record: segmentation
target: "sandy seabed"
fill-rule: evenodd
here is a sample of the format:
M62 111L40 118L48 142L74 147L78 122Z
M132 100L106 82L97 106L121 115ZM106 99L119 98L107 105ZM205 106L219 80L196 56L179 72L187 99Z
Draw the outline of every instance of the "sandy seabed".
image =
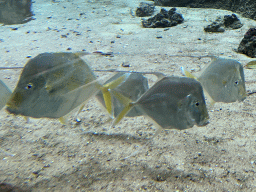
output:
M134 157L122 161L120 160L145 145L157 128L151 121L144 117L126 118L114 128L110 128L110 123L104 123L108 118L107 114L94 99L90 100L80 115L82 122L78 125L74 120L75 111L68 116L68 125L64 126L56 120L48 119L30 119L29 124L21 117L10 115L4 110L0 110L0 182L10 184L18 188L14 190L35 191L140 191L256 191L255 173L256 169L255 95L250 95L244 102L227 104L219 102L209 109L210 123L204 127L195 127L185 130L164 130L143 150ZM33 4L33 10L36 19L23 25L1 26L0 30L1 34L0 66L24 66L30 56L35 57L38 53L47 52L80 51L84 49L90 52L97 51L114 52L115 57L84 56L93 69L116 69L140 71L157 71L170 75L181 76L180 67L182 66L196 75L210 62L209 58L172 57L169 55L188 55L201 56L209 54L223 57L236 59L244 65L252 59L235 52L246 31L251 27L256 25L255 21L238 16L244 25L238 30L228 30L223 33L205 33L202 28L209 24L219 16L232 13L228 10L177 8L177 12L183 14L185 20L182 24L168 29L146 29L141 27L141 19L134 16L134 12L140 1L133 0L107 1L89 1L85 0L52 2L48 0L36 0ZM1 70L0 75L14 88L19 79L20 70ZM245 69L246 87L248 91L255 91L255 71ZM123 68L122 63L129 64L130 68ZM104 73L96 73L101 77ZM159 12L159 6L155 12ZM151 83L155 80L150 78Z

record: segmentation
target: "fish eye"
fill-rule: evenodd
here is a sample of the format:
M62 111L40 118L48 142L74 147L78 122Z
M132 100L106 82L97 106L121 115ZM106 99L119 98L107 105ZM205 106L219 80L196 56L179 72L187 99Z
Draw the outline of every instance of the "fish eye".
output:
M26 89L28 90L32 88L33 86L33 84L32 83L28 83L25 88Z
M238 85L240 83L237 81L235 81L235 84Z
M200 104L198 101L194 103L196 104L195 105L198 107Z

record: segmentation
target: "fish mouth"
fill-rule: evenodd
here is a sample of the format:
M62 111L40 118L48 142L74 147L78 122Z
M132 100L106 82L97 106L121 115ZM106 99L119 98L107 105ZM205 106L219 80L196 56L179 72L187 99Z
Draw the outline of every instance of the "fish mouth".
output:
M6 105L9 110L7 111L11 110L9 111L13 111L19 108L21 104L24 99L21 93L17 92L16 92L12 94L9 100Z
M207 126L205 125L209 124L209 116L208 116L204 118L199 122L198 126L200 127L203 126Z
M9 101L6 105L6 108L8 112L12 111L16 109L17 109L17 107L14 103Z
M247 95L245 93L243 96L242 94L243 97L238 101L240 102L244 101L246 99Z
M21 113L17 111L19 111L19 108L15 103L12 97L7 103L6 106L6 110L10 113L16 115L20 114Z
M239 87L238 92L238 93L240 97L239 102L240 100L240 102L245 100L247 96L245 87Z
M7 105L6 110L11 114L17 115L20 114L17 110L17 108L15 106Z
M207 126L205 125L209 124L209 120L208 119L204 119L206 120L200 122L198 126L202 127L200 126Z

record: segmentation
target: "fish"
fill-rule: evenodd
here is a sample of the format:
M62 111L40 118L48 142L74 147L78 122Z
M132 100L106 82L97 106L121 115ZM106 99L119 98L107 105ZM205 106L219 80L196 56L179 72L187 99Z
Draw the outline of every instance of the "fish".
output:
M122 83L121 83L115 88L113 90L126 97L133 101L136 101L143 94L149 89L148 82L147 78L141 73L125 72L116 72L116 74L105 83L109 83L113 81L114 81L124 75L126 77L125 78ZM112 114L110 114L111 118L113 118L117 116L123 109L124 108L124 104L117 98L112 94L112 90L110 91L111 95L113 108ZM143 115L141 111L135 106L134 108L129 111L126 115L128 117L132 117L139 116ZM96 98L103 107L106 108L102 92L98 92L96 95Z
M154 84L151 88L146 91L138 100L134 102L128 98L123 96L114 90L112 90L116 97L126 103L125 107L114 120L112 126L115 126L134 106L138 107L144 115L149 117L152 120L162 129L177 129L181 130L190 128L195 125L200 126L204 126L208 124L209 117L205 102L203 90L201 83L193 79L185 77L165 76Z
M9 99L12 93L12 92L8 85L0 78L0 110L5 106Z
M248 62L245 66L245 68L250 69L255 69L256 67L256 60L255 60Z
M64 116L96 94L99 90L103 92L104 97L108 111L111 111L111 98L108 89L110 88L102 86L97 80L96 76L85 61L80 58L81 53L56 52L58 53L42 53L33 58L28 61L23 69L16 87L6 105L6 108L9 113L16 115L21 115L26 117L41 118L58 118L64 125L66 123Z
M175 129L182 130L186 129L191 128L195 125L199 126L206 126L209 122L209 116L206 105L203 90L201 83L194 79L185 77L165 76L160 79L141 96L138 100L134 102L128 98L119 93L114 90L111 90L115 95L118 99L125 103L125 107L114 120L111 126L116 126L131 109L136 106L140 111L157 125L157 129L155 133L149 141L142 148L137 150L122 160L125 160L132 156L133 156L148 145L150 141L160 133L162 129Z
M240 102L246 99L246 92L244 74L243 67L240 62L233 59L228 59L212 56L210 56L212 60L211 62L201 74L199 77L196 77L192 74L187 71L184 71L184 74L188 77L197 79L202 85L205 91L210 98L212 105L216 102L232 103L238 101Z

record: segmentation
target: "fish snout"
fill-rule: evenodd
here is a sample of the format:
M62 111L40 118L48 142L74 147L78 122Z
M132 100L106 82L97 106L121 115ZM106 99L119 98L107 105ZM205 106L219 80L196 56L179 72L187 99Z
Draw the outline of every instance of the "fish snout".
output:
M207 111L207 110L206 108L202 116L201 115L201 119L198 125L199 126L204 126L208 124L209 122L209 115Z
M6 105L6 109L10 114L14 114L15 115L19 114L18 109L18 108L15 103L11 100L9 100Z
M244 90L241 95L241 98L238 100L241 102L245 100L247 96L246 92Z
M241 98L240 101L241 102L245 100L246 98L246 96L245 96Z
M13 111L18 108L18 107L21 103L23 98L21 94L18 92L14 93L13 93L10 98L6 105L9 110L10 108L10 111Z
M240 96L239 101L244 101L245 100L247 96L245 86L239 86L238 92L239 96Z
M205 119L204 120L200 122L198 126L207 126L205 125L209 124L209 118Z

